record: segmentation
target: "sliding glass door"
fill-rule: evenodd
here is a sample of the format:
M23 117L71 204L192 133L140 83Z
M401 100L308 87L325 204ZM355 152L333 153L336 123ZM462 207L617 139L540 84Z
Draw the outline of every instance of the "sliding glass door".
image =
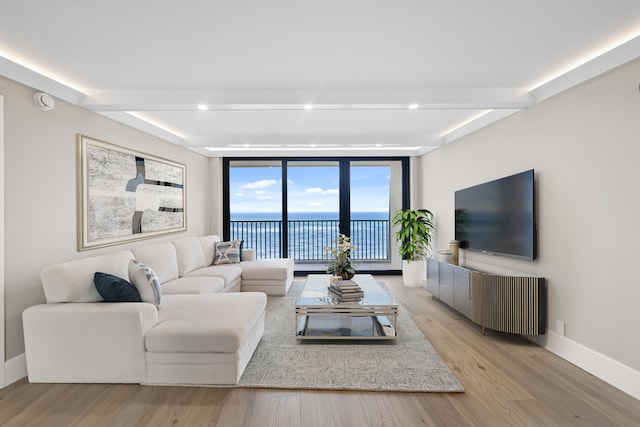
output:
M331 245L339 233L340 176L339 163L335 161L287 161L287 183L286 187L287 201L288 235L288 257L300 262L315 263L323 259L324 255L324 248Z
M239 160L230 162L228 169L228 218L225 225L230 227L229 234L233 240L242 239L245 247L256 249L260 258L282 257L282 240L283 222L282 199L282 166L280 161L247 162Z
M376 263L388 264L381 267L389 268L389 263L395 264L396 257L393 248L390 223L390 217L397 210L402 208L402 161L375 160L377 161L350 161L350 234L357 249L352 255L357 262L369 264L370 269Z
M358 265L359 271L380 270L395 270L401 268L401 262L394 249L390 219L394 212L408 204L408 158L382 159L358 159L337 158L327 159L225 159L225 211L224 236L228 239L243 239L246 247L256 249L258 258L285 256L296 260L296 269L321 270L326 263L325 247L332 246L340 233L351 236L357 249L352 254Z

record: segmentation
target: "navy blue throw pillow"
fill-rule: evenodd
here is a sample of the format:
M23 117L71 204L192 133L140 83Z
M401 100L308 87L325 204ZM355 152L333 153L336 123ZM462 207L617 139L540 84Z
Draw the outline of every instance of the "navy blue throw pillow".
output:
M104 300L106 302L142 302L140 295L135 286L126 280L106 273L96 272L94 276L94 283L97 290Z

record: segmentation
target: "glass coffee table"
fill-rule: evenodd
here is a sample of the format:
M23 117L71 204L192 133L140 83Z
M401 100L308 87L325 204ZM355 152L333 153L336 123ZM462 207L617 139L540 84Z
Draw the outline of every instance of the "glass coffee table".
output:
M329 291L330 275L309 275L300 296L296 302L296 339L393 339L397 338L396 322L398 313L398 303L388 292L379 285L372 275L364 274L357 274L351 280L359 285L365 293L359 301L341 301L339 297Z

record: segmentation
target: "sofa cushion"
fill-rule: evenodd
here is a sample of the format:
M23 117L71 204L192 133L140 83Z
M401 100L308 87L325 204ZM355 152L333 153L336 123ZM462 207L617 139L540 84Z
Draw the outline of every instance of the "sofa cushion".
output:
M293 260L286 258L279 259L259 259L252 261L247 261L242 263L242 280L286 280L293 271L294 264Z
M151 303L160 306L162 302L162 293L159 279L154 271L146 265L132 259L130 262L128 271L129 277L131 281L138 291L143 302Z
M196 237L191 236L176 240L173 244L176 250L179 275L181 277L194 270L211 264L205 264L205 255L200 240Z
M229 264L225 265L211 266L195 270L187 274L186 277L217 277L224 280L225 288L241 277L242 271L241 264Z
M244 261L251 261L256 259L256 251L255 249L251 249L245 248L243 246L241 257L243 262Z
M151 352L166 352L205 353L210 352L235 353L250 336L257 323L263 318L266 305L266 295L262 293L253 293L227 293L192 295L167 295L163 306L158 310L159 324L147 333L145 341L146 349Z
M216 235L211 235L202 237L199 238L205 257L205 265L208 266L212 265L215 251L215 243L221 241L220 237Z
M179 277L176 249L174 245L170 243L161 243L163 244L146 245L132 249L136 260L150 267L157 275L161 283L170 281Z
M163 295L174 294L190 294L213 293L221 292L225 285L223 278L213 277L182 277L165 283L163 283L161 287Z
M94 276L94 283L97 290L105 302L142 302L140 295L135 286L126 280L106 273L96 272Z
M242 248L243 240L236 240L234 241L216 242L214 246L214 254L213 265L231 264L235 264L241 261Z
M128 265L133 256L132 251L124 250L108 254L75 260L49 266L43 269L40 274L47 303L78 302L99 302L103 301L94 284L94 278L95 272L99 271L123 278L128 278Z

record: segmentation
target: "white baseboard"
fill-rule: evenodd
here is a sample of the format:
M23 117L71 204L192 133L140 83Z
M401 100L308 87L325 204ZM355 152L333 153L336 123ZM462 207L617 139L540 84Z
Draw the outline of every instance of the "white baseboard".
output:
M532 340L542 346L546 349L581 368L615 387L639 400L640 400L640 372L633 369L621 363L567 338L547 329L546 335L532 337Z
M4 387L14 383L27 376L27 370L26 357L25 353L24 353L5 362L5 382Z

